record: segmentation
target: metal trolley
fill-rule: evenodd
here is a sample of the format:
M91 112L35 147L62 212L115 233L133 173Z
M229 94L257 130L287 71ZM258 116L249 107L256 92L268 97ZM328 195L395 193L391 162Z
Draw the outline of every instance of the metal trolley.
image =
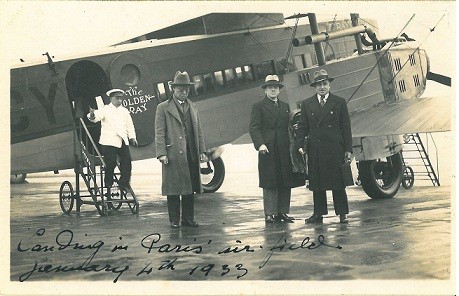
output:
M94 205L101 216L107 215L110 210L119 210L123 204L127 204L133 214L139 214L139 203L134 192L131 188L120 189L118 185L118 177L115 173L114 180L114 185L109 190L104 185L104 174L105 162L90 133L87 126L82 118L77 118L74 123L73 134L75 183L75 189L70 181L65 181L61 184L59 192L59 201L62 211L67 214L70 214L76 200L76 212L79 213L82 205L85 204ZM86 186L87 193L84 195L79 185L82 178Z

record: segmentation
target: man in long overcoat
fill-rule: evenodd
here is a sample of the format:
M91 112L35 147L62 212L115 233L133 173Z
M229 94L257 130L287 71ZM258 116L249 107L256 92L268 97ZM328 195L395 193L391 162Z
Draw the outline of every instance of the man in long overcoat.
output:
M157 106L155 122L155 134L156 156L162 164L162 194L167 196L169 218L172 228L178 228L181 217L182 226L198 227L198 223L194 221L194 193L203 193L200 175L200 161L206 161L205 147L197 108L195 104L188 99L190 88L193 84L190 80L188 73L178 71L175 75L174 80L171 84L173 96ZM181 196L182 215L180 218L180 197Z
M290 109L288 104L279 100L278 96L283 85L279 80L278 75L267 75L265 82L261 87L265 90L266 95L262 100L255 103L252 108L250 122L250 133L255 149L259 152L258 159L259 185L263 190L263 201L265 217L266 222L271 223L278 221L293 222L293 218L288 216L290 206L291 188L304 185L305 181L304 175L300 174L294 174L291 161L289 148L290 144L288 130Z
M313 191L314 211L312 216L306 219L305 223L322 223L324 215L328 214L326 195L326 190L332 190L335 213L340 216L340 223L347 223L347 214L349 213L347 196L343 179L341 166L345 163L349 164L351 160L352 148L352 139L350 117L345 99L330 93L330 82L334 80L323 68L314 73L314 81L310 85L315 88L317 94L301 102L301 113L297 133L296 146L300 153L304 153L305 137L308 137L307 146L309 173L309 189Z

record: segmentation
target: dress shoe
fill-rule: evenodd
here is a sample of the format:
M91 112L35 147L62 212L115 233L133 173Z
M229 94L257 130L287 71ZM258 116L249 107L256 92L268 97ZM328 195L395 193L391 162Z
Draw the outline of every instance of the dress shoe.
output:
M305 223L309 224L312 223L322 223L323 221L323 217L321 215L313 214L313 215L305 220Z
M340 213L339 218L340 223L344 223L342 224L348 223L348 220L346 214L341 214Z
M179 228L179 223L177 222L171 222L170 224L171 228Z
M278 218L280 222L281 221L289 223L293 223L294 218L292 217L290 217L286 214L280 214L275 218Z
M276 219L275 219L274 215L265 215L265 222L268 223L274 223Z
M183 220L182 222L182 226L194 227L198 227L199 225L198 223L192 220Z

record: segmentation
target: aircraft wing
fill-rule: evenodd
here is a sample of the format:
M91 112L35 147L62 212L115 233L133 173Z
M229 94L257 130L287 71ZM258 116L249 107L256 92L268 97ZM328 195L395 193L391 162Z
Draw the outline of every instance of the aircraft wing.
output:
M451 97L431 97L424 98L404 100L392 103L386 103L364 110L358 111L351 113L352 137L378 136L384 135L413 133L420 132L438 132L451 130L451 117L452 113L451 104Z

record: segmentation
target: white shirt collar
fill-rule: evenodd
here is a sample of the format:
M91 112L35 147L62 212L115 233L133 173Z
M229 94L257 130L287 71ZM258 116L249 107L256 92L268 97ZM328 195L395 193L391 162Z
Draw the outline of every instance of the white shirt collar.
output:
M328 92L325 96L324 100L327 101L329 96L329 94ZM317 93L317 98L320 104L320 97L322 97L318 94Z

